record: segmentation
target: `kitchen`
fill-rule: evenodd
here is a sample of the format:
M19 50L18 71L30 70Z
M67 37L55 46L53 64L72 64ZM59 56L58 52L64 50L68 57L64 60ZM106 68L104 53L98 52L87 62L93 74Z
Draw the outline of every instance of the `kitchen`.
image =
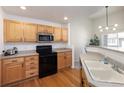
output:
M0 86L5 87L86 87L113 86L124 86L123 81L124 76L123 75L123 52L121 49L119 50L110 43L106 45L110 45L109 47L105 46L109 38L105 38L106 36L110 37L112 33L116 32L119 37L119 32L123 33L123 24L122 20L123 16L123 6L112 7L96 6L63 6L59 7L55 6L54 7L48 6L2 6L0 9L1 17L0 15L0 20L3 25L0 28L1 33L0 42L0 68ZM107 23L107 27L110 24L116 24L112 31L106 33L104 27L104 21L108 22ZM113 74L109 76L102 76L99 71L104 71L98 69L104 69L105 67L107 70L107 74L109 71ZM105 16L105 11L107 8L110 11L109 20L105 20L109 16ZM119 47L123 48L123 45ZM108 65L106 65L106 59ZM113 77L115 73L116 77ZM123 39L123 36L120 37Z

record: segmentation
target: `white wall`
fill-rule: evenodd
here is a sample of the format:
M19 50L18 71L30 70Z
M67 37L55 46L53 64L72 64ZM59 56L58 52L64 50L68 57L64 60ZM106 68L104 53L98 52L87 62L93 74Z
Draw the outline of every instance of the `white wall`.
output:
M1 54L4 46L3 41L3 18L4 14L0 6L0 54Z
M78 17L74 19L70 22L70 45L73 46L74 50L75 62L79 62L79 56L83 49L83 47L85 47L88 43L92 33L91 26L91 21L86 17L81 16L79 17Z
M122 11L118 11L111 14L109 14L109 25L116 24L116 23L119 24L119 30L115 31L104 32L102 33L99 31L98 26L100 25L103 26L101 25L106 25L105 22L105 17L104 16L102 17L97 18L93 19L92 20L93 29L94 33L96 33L100 38L101 39L102 34L111 33L124 31L124 10L120 10Z

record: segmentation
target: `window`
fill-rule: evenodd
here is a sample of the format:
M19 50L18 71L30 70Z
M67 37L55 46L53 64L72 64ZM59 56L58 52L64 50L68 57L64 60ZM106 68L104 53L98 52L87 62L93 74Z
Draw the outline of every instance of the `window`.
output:
M124 32L120 32L116 33L113 33L104 35L103 38L103 45L107 47L111 47L115 48L124 49Z

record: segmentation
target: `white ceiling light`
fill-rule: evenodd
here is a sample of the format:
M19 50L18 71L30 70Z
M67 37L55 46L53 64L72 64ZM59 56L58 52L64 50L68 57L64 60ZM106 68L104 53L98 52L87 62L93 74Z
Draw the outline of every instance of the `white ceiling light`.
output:
M101 26L98 27L99 29L103 27Z
M26 10L26 7L25 6L21 6L19 7L23 10Z
M100 32L103 32L103 29L100 29Z
M111 30L109 31L115 30L113 31L117 30L118 24L110 25L109 24L108 11L108 6L105 6L106 12L106 18L105 22L106 20L106 25L104 26L98 26L98 27L100 30L100 32L104 31L108 31Z
M117 28L113 28L114 32L116 29Z
M118 24L113 25L116 27L118 27Z
M64 17L64 20L68 20L68 17Z

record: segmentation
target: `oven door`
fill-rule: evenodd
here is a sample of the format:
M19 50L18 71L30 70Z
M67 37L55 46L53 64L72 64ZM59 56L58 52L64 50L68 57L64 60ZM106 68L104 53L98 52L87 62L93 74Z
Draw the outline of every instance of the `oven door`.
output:
M57 55L55 54L49 54L51 55L39 56L40 57L39 60L39 78L45 77L46 76L51 75L55 73L57 73Z

